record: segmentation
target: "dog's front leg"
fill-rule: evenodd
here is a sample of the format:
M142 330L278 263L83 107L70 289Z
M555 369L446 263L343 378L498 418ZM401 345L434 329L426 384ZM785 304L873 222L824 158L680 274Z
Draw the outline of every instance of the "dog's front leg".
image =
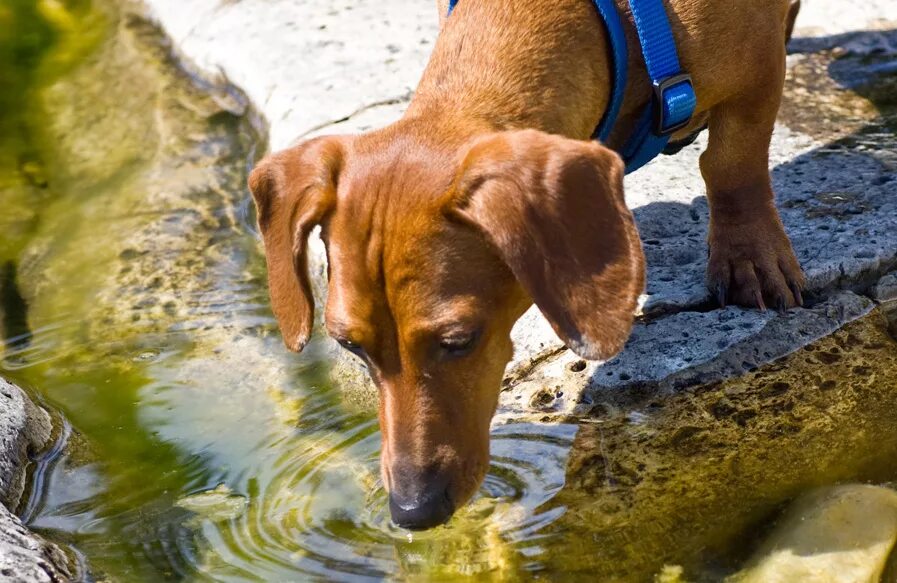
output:
M767 58L768 62L752 64L753 79L737 94L712 108L708 148L701 157L701 170L706 184L710 210L709 242L708 285L721 304L732 303L748 307L787 308L802 304L801 291L804 285L804 277L775 206L768 165L770 141L781 98L785 72L784 42L780 51L772 51Z

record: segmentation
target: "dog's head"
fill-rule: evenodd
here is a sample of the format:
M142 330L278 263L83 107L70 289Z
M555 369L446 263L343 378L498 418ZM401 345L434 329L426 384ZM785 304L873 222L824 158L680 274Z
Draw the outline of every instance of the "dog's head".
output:
M644 283L644 260L634 221L623 200L623 165L618 156L598 143L576 141L531 130L494 133L450 145L390 128L358 137L322 137L263 159L249 178L264 239L272 304L288 348L299 352L308 341L313 322L313 300L306 265L306 240L314 227L319 225L328 253L329 278L325 320L327 334L365 361L380 394L380 421L383 438L381 465L393 519L400 527L425 528L444 522L477 491L489 464L489 429L505 368L512 355L511 326L534 301L566 344L585 359L606 359L620 350L630 331L637 300Z

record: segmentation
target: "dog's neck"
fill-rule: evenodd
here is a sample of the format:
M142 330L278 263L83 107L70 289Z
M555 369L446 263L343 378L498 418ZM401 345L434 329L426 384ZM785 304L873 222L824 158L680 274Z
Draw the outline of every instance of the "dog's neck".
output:
M406 117L429 120L462 139L478 133L508 129L533 128L578 139L589 139L609 101L610 73L604 27L591 3L580 0L544 0L526 3L462 1L443 28Z

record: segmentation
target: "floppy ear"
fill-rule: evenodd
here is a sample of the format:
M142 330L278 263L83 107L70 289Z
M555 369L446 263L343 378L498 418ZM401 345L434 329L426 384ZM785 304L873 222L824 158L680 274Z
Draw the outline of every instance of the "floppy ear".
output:
M272 308L279 323L285 344L292 351L301 351L308 341L313 326L314 301L309 280L307 261L307 239L312 229L322 221L335 204L337 183L344 155L343 138L325 137L315 139L272 155L261 161L250 174L249 185L257 207L258 221L264 243Z
M450 213L477 227L487 238L561 338L577 354L586 359L607 359L621 350L631 330L638 298L644 287L644 257L633 217L625 204L623 193L624 164L616 154L598 143L573 140L532 130L496 133L476 141L467 151L450 197Z

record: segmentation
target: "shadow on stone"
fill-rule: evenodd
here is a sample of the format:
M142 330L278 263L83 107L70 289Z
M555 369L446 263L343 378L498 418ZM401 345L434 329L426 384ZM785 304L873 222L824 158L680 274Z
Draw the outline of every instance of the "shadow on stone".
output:
M511 373L513 389L502 399L503 408L524 413L532 391L549 387L565 397L561 400L540 400L540 411L559 413L584 412L575 401L580 395L585 406L608 399L607 390L614 389L613 401L637 400L744 373L788 354L867 313L874 303L863 295L897 263L897 161L894 133L885 127L897 117L897 108L886 97L895 77L889 66L897 52L881 52L878 47L893 44L895 31L847 34L864 51L812 53L813 64L792 63L773 158L780 157L772 172L778 207L808 280L807 308L780 313L730 308L718 310L704 287L708 210L706 198L698 195L688 204L666 200L648 203L634 209L648 261L648 296L644 320L638 323L623 353L608 362L571 370L575 356L550 344ZM843 82L832 82L824 88L828 93L815 102L803 91L831 71ZM684 150L682 163L696 161L702 146L697 144ZM789 134L792 123L810 135L829 138L825 141ZM655 169L661 176L672 168L661 164ZM863 95L875 96L877 103L870 103Z

